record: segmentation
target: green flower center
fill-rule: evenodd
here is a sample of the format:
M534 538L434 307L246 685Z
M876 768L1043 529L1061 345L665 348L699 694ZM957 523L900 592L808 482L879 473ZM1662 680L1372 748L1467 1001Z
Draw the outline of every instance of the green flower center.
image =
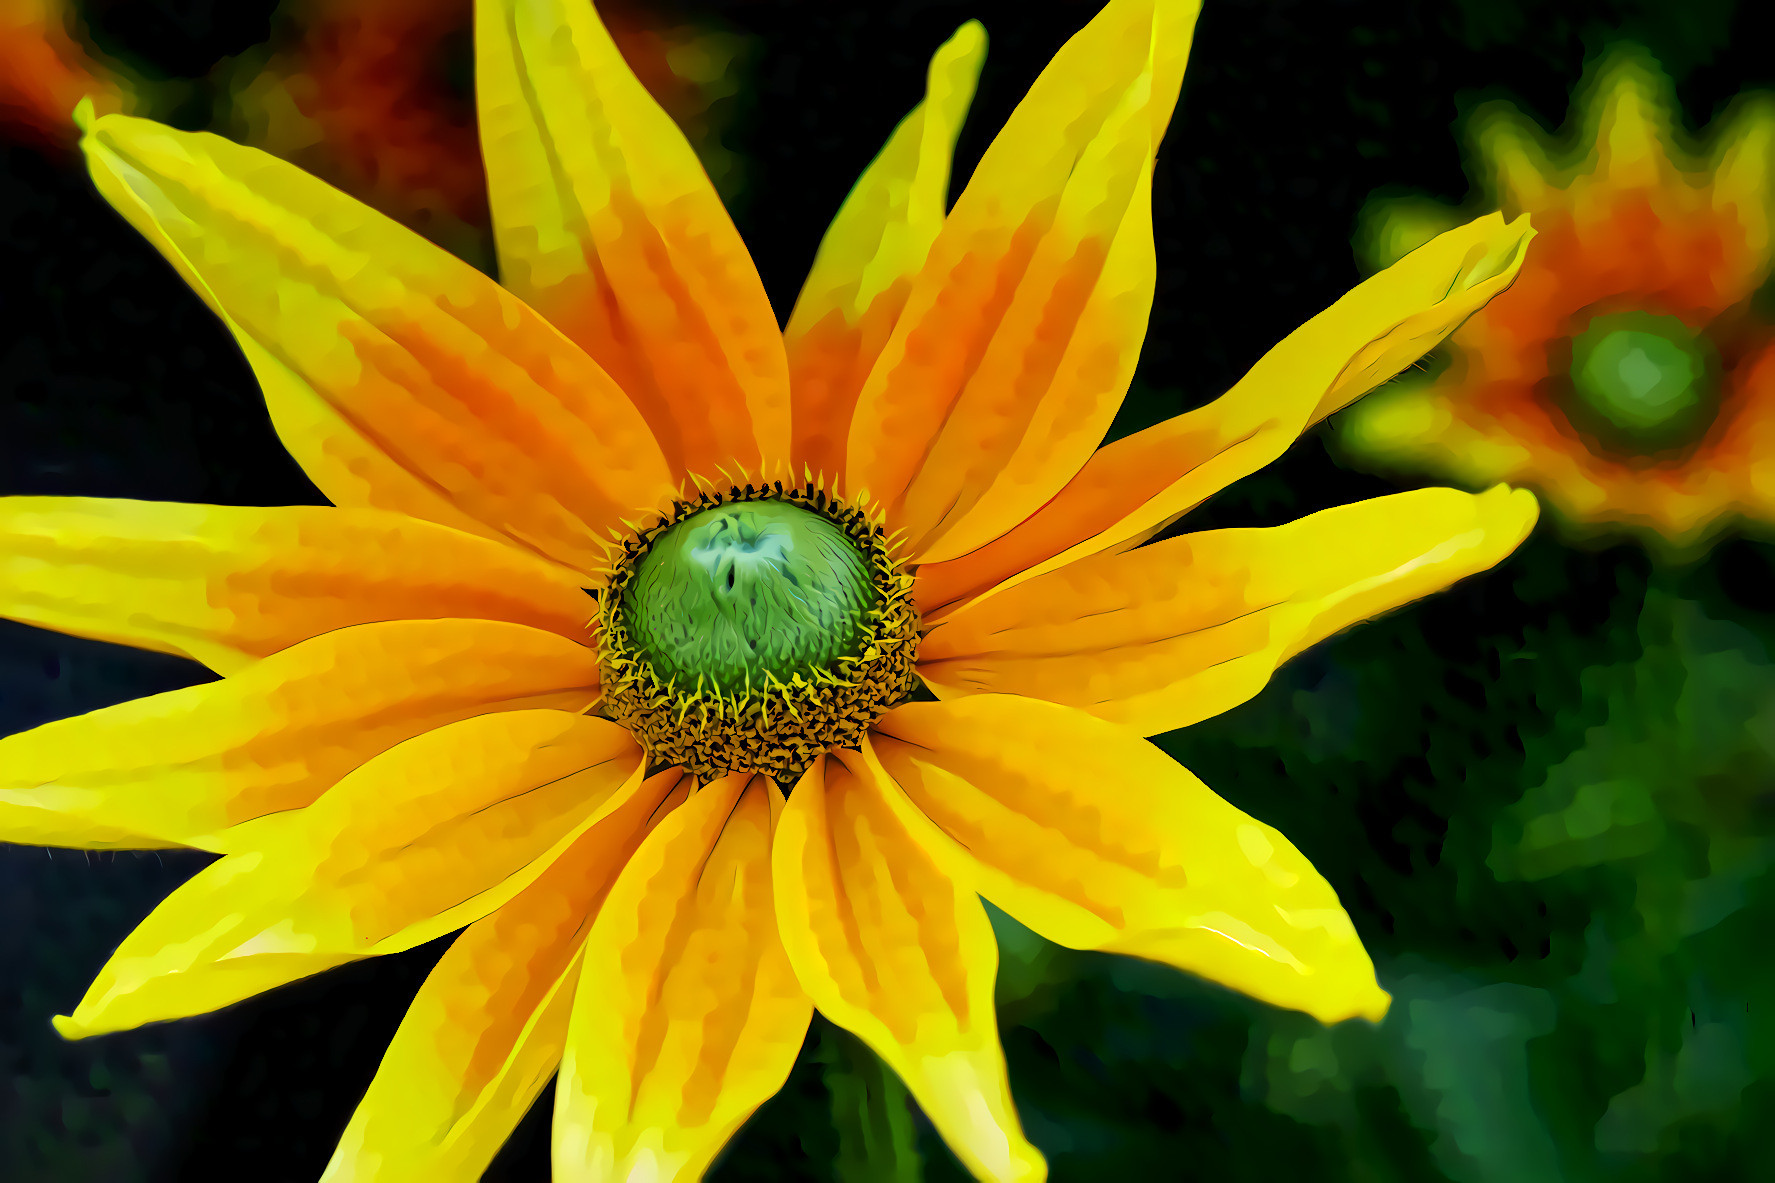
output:
M1572 342L1571 389L1579 422L1615 445L1635 450L1655 451L1695 442L1711 422L1717 408L1717 358L1707 340L1675 317L1642 312L1630 312L1597 316Z
M692 692L701 685L730 695L829 670L837 659L855 654L863 635L865 614L878 598L867 561L842 527L823 515L779 500L725 502L677 522L652 541L623 597L623 614L634 646L661 680Z

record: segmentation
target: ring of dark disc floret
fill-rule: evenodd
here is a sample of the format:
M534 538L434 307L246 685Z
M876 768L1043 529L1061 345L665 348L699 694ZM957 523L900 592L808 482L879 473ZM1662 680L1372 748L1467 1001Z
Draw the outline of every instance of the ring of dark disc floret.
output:
M912 579L878 519L830 495L812 479L799 486L776 482L705 489L677 498L655 523L617 541L592 625L598 642L603 713L635 733L654 766L683 766L704 783L731 772L760 772L791 786L819 755L836 747L857 748L870 725L913 692L920 619L912 600ZM655 540L677 523L726 502L775 500L822 516L842 529L865 559L877 597L865 612L854 652L809 675L793 674L787 682L766 673L763 682L728 694L700 679L695 687L660 677L632 641L624 607L625 592Z

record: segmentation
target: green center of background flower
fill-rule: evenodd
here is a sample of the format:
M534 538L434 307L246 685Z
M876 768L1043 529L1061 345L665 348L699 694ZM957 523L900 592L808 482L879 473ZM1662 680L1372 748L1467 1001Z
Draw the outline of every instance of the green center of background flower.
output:
M840 526L819 514L781 502L760 500L721 504L680 521L653 541L623 599L623 610L632 641L660 678L692 692L700 682L728 694L769 685L767 674L784 683L854 653L862 634L863 613L878 599L865 558Z
M1658 450L1693 442L1705 431L1717 408L1717 358L1707 340L1676 317L1642 312L1628 312L1595 317L1572 342L1571 382L1576 408L1592 427L1618 445L1641 450Z

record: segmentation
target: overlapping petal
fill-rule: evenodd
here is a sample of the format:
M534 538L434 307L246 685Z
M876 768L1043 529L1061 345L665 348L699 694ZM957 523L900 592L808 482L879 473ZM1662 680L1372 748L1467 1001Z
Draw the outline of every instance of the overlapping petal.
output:
M813 1011L777 939L770 852L782 796L767 778L737 774L703 787L655 828L616 880L589 934L556 1095L553 1174L557 1183L621 1180L695 1180L751 1112L782 1086L803 1042Z
M224 674L240 670L258 658L334 629L375 621L451 617L510 621L582 639L592 606L582 590L551 565L512 547L398 514L378 510L301 507L258 508L90 498L0 497L0 616L62 632L188 656Z
M1205 407L1102 447L1055 497L1004 536L961 558L924 565L919 572L918 602L928 621L938 619L950 606L1034 576L1083 556L1146 537L1224 487L1274 460L1308 427L1357 398L1422 355L1513 280L1532 232L1525 217L1508 224L1495 214L1446 232L1360 285L1274 347L1224 396Z
M229 848L229 827L263 815L305 807L347 773L397 743L476 714L534 708L582 711L598 698L598 669L593 651L552 633L504 622L446 619L369 624L322 633L224 679L119 704L0 739L0 838L19 843L93 848L192 845L219 851Z
M1539 506L1531 493L1499 487L1477 496L1446 488L1432 488L1340 506L1275 528L1224 530L1181 536L1124 553L1101 553L1046 573L959 610L921 643L919 673L942 695L1009 692L1074 706L1148 736L1189 725L1243 703L1263 688L1280 662L1353 623L1394 608L1494 565L1521 543L1536 519Z
M882 355L861 390L849 440L845 482L886 506L914 552L939 560L970 551L1028 515L1062 487L1098 445L1124 393L1144 334L1153 291L1150 182L1153 154L1176 99L1198 5L1191 0L1114 0L1058 53L996 137L940 231Z
M323 1183L474 1183L555 1071L563 1050L580 973L580 949L611 883L655 822L683 802L691 785L677 769L652 777L603 822L583 835L529 887L459 935L421 987L323 1176Z
M790 401L787 365L780 331L751 258L686 138L634 76L590 4L579 0L482 0L475 15L477 103L502 282L585 349L638 405L676 471L715 477L720 467L757 472L788 457Z
M897 787L857 754L840 750L814 763L795 788L779 826L773 859L781 937L801 981L822 1013L861 1037L898 1073L956 1154L978 1177L995 1180L1039 1180L1046 1176L1045 1162L1024 1137L1011 1099L992 1001L998 949L989 922L967 876L957 877L916 843L901 815L913 811Z
M980 695L951 702L905 704L881 719L868 756L905 794L882 794L945 872L977 885L981 893L1035 931L1062 945L1127 953L1165 962L1281 1006L1303 1010L1328 1023L1357 1015L1379 1018L1389 1000L1375 982L1373 967L1332 889L1282 834L1229 805L1159 750L1122 728L1067 707L1013 695Z
M385 508L510 540L585 576L601 569L603 536L639 507L654 505L668 492L669 471L646 423L609 376L523 302L462 261L288 163L208 134L183 133L146 120L111 114L89 123L82 145L99 191L159 248L229 326L261 379L273 420L292 453L334 504Z
M239 827L230 854L200 872L166 899L119 947L72 1014L54 1021L63 1035L76 1038L204 1012L350 960L411 948L489 914L530 884L586 830L613 817L640 788L643 754L627 730L604 720L538 709L477 716L417 737L362 765L306 809L264 817Z
M986 50L986 35L979 22L969 21L938 49L929 66L925 99L905 117L850 192L825 233L784 333L791 375L794 471L813 470L836 485L841 479L851 418L859 391L894 326L945 218L954 145L972 98Z

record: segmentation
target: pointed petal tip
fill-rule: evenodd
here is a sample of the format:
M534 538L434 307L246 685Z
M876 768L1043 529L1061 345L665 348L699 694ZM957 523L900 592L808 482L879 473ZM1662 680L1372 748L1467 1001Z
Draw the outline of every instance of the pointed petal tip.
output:
M70 1041L79 1040L98 1033L71 1015L53 1015L50 1020L53 1027L62 1038Z

